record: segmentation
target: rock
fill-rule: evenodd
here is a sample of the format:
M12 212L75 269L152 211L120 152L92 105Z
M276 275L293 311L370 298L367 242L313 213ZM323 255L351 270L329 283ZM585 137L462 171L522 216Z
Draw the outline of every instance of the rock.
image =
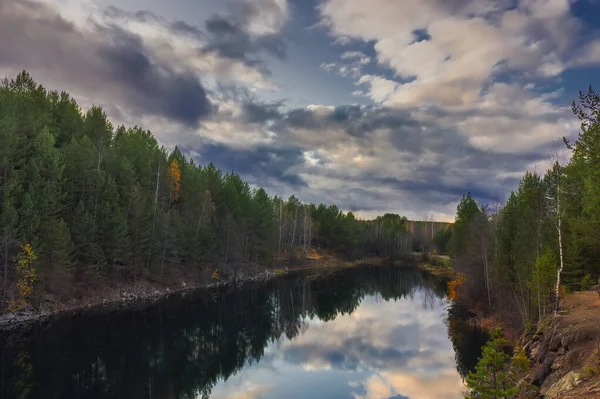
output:
M553 334L548 344L548 349L552 351L556 351L562 346L566 346L562 344L562 338L563 338L562 334Z
M539 342L535 342L528 348L529 350L529 354L531 358L538 359L539 355L539 351L540 347L541 346Z
M556 356L551 366L551 370L553 371L558 370L561 366L564 360L564 355L563 355L560 354Z
M535 374L533 380L533 384L539 387L541 386L545 379L551 371L551 367L556 356L554 352L548 352L542 364L538 369Z
M557 398L561 394L572 389L578 385L581 381L581 376L577 373L571 371L551 386L549 390L546 393L545 398L550 399Z
M565 347L560 347L557 352L557 355L563 355L567 352L566 351Z

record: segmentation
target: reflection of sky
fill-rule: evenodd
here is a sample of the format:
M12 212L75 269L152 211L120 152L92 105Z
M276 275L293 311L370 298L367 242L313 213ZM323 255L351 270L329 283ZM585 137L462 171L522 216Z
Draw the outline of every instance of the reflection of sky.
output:
M350 315L340 315L334 321L306 320L308 328L291 341L284 337L268 346L260 362L245 367L241 372L215 387L211 399L337 398L374 399L423 399L427 398L450 399L462 397L463 383L455 368L454 354L444 321L446 303L435 298L425 289L415 291L414 297L388 302L373 296L364 298L359 307Z

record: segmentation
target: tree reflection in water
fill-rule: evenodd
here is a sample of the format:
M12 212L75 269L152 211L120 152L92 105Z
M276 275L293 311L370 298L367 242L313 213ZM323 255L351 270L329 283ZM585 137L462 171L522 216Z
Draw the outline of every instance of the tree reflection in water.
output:
M364 266L325 274L288 275L270 282L241 289L227 288L200 291L192 295L167 299L145 310L77 314L37 325L25 333L17 334L1 333L1 397L88 398L185 398L209 397L215 385L262 358L268 345L283 336L291 340L308 328L307 321L316 319L326 322L355 311L365 296L373 296L384 301L411 298L420 289L423 308L430 308L445 295L445 282L430 275L412 270ZM463 316L455 306L449 306L448 317L449 335L456 351L457 368L462 375L473 366L479 354L472 339L480 337L462 320Z

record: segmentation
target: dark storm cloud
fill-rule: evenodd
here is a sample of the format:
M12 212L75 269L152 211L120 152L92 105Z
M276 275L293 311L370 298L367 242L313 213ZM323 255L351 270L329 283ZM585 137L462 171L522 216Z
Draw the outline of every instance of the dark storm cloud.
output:
M52 80L55 85L60 78L60 89L95 94L94 102L117 102L139 115L161 115L191 127L211 113L212 107L205 90L198 79L190 72L184 70L176 71L155 56L140 38L114 25L101 26L90 21L88 30L81 30L58 15L55 10L46 5L26 1L4 0L0 5L0 67L30 70L35 79L39 73ZM108 15L116 15L121 11L114 8L107 10ZM152 13L138 18L154 18Z
M286 53L285 41L279 32L260 35L252 35L248 30L248 26L251 20L262 12L277 12L279 8L272 2L266 1L237 3L230 15L214 15L205 21L205 26L207 42L201 49L201 53L215 53L222 57L242 62L250 67L258 67L264 73L270 73L260 57L261 54L267 54L281 59L285 57Z
M171 30L176 33L181 33L189 35L194 37L201 38L205 37L204 31L203 33L198 27L190 25L182 20L173 22L169 25Z
M344 130L350 135L356 137L363 137L378 129L385 128L393 129L406 128L414 130L419 128L423 123L414 119L407 110L399 110L387 108L370 108L358 105L341 105L333 108L333 110L323 113L317 113L308 109L294 109L290 110L285 114L276 127L281 129L290 128L299 128L315 130L319 129L340 128Z
M273 121L281 119L282 115L278 108L282 107L280 102L274 103L247 102L243 104L242 108L244 113L246 122L251 123L264 123L268 121Z
M224 16L216 15L205 21L205 26L207 33L208 43L202 47L201 53L215 53L222 57L242 62L247 65L252 67L256 67L260 66L263 72L267 74L267 70L259 56L263 52L282 59L285 55L285 46L282 38L273 34L256 37L251 36L242 26Z
M210 144L206 143L200 150L194 150L199 153L201 162L212 162L224 171L233 171L244 177L250 183L264 186L282 184L298 188L307 187L306 183L300 176L289 172L290 168L303 164L302 152L296 148L270 148L262 145L251 149L240 149L232 148L222 144Z
M169 118L190 126L197 124L201 118L211 114L211 104L204 89L197 78L191 73L174 72L170 67L151 61L140 38L118 28L113 28L111 32L112 42L99 48L98 53L107 67L110 78L120 85L131 88L132 100L136 100L136 105L148 113L161 114Z

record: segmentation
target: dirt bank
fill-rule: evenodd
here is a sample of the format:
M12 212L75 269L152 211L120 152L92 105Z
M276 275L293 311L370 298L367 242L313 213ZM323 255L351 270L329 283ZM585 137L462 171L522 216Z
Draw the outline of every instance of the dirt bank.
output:
M253 264L231 265L216 267L206 267L201 270L193 269L185 273L179 268L168 269L159 280L154 275L127 281L112 281L108 280L96 281L94 285L85 284L70 290L73 294L66 297L60 297L48 294L38 299L36 308L17 312L0 314L0 330L11 330L25 328L32 323L61 314L75 313L84 309L101 308L134 308L148 306L171 295L180 295L192 290L230 285L240 285L260 281L266 281L274 277L291 272L311 270L324 271L348 267L355 267L361 264L380 265L399 265L399 263L380 258L368 258L350 261L343 260L330 253L323 251L311 250L307 252L283 257L277 260L277 267L271 268Z
M559 399L584 398L600 398L600 298L596 292L579 292L568 295L564 298L559 314L548 318L540 322L535 332L527 334L523 337L524 347L532 362L531 370L525 378L540 388L540 393L545 398Z

